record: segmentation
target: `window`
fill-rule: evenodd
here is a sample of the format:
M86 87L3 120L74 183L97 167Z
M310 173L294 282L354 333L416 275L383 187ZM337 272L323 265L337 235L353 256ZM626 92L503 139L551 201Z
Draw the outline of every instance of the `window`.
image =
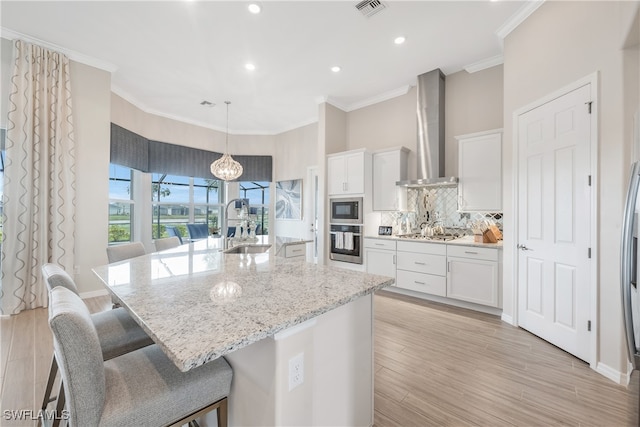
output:
M260 181L243 181L239 183L239 193L241 198L249 199L250 214L256 216L256 235L267 235L269 228L269 211L270 189L270 182Z
M132 178L132 169L127 167L114 164L110 164L109 187L109 243L131 242L133 232L132 227L132 223L134 203L131 196L133 179Z
M193 178L194 194L194 223L204 223L208 224L210 234L218 234L220 230L221 224L222 198L222 186L220 181L213 179Z
M182 176L153 173L151 187L151 200L153 205L152 239L168 237L166 226L175 226L183 237L188 237L186 223L206 223L212 235L219 231L220 223L221 201L222 194L219 181L211 179L193 178Z

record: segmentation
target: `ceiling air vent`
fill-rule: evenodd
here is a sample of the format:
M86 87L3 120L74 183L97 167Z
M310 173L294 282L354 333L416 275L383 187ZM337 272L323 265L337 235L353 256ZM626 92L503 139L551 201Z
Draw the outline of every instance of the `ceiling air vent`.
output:
M380 0L364 0L356 5L356 7L365 17L369 17L383 10L388 6Z

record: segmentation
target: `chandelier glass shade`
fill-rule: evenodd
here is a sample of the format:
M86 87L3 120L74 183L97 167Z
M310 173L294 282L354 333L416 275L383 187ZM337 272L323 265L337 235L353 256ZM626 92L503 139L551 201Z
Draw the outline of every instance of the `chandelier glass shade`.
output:
M231 181L237 179L242 175L243 171L242 165L232 158L228 153L228 138L229 134L228 129L228 120L229 114L228 112L230 101L225 101L227 108L227 118L226 145L225 152L222 157L213 162L210 167L211 173L218 178L225 181Z

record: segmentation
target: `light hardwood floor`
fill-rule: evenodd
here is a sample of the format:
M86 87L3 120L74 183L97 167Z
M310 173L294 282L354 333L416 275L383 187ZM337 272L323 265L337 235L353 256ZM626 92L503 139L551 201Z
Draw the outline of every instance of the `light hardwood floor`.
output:
M638 426L638 373L634 373L630 388L619 386L590 369L587 364L530 333L502 322L498 317L381 291L375 300L375 426L505 426L509 425L528 426Z
M568 425L583 426L638 426L638 378L635 373L629 389L617 385L591 370L588 365L525 331L507 325L494 316L410 298L382 291L375 299L375 423L376 427L393 426L500 426L507 425L530 426ZM5 419L5 410L33 409L34 413L40 405L48 371L52 349L52 339L47 324L47 309L25 311L19 315L0 319L0 426L34 426L35 421L11 422ZM108 309L111 301L107 296L85 300L92 312Z

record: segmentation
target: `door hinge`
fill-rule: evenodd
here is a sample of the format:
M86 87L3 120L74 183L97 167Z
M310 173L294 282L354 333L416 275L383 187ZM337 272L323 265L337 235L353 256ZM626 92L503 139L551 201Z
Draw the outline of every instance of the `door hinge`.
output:
M591 114L592 112L592 101L590 101L585 103L588 107L588 114Z
M592 176L590 175L588 175L588 186L592 186Z
M590 260L591 256L591 248L588 248L588 257Z
M589 320L588 319L587 326L588 331L591 331L591 321Z

